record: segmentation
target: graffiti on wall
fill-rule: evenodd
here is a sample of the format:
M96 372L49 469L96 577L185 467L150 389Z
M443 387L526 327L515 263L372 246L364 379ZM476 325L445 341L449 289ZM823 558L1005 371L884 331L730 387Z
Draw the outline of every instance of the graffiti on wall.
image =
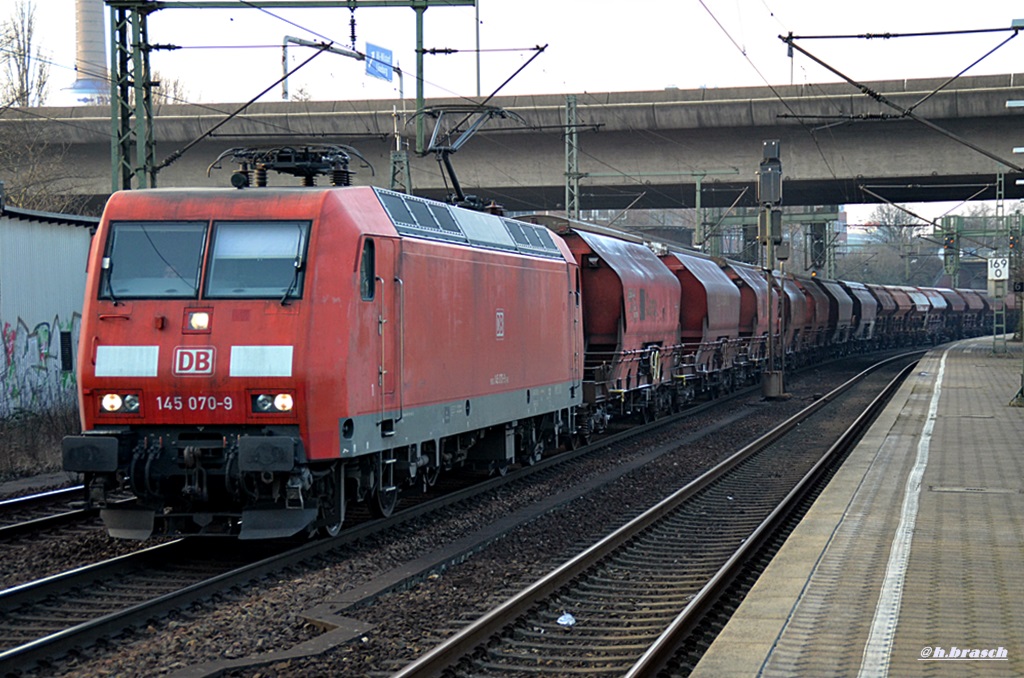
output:
M12 324L0 318L0 337L2 341L3 361L0 365L0 419L22 411L38 412L74 402L76 398L74 373L62 370L61 341L61 332L70 332L72 353L77 356L77 347L81 318L80 314L74 313L68 321L57 316L50 322L40 322L31 326L20 317Z

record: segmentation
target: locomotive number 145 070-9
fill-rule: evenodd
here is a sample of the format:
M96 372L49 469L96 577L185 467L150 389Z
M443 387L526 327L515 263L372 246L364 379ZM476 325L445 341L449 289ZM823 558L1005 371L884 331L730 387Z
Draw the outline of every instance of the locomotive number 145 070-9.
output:
M231 395L220 398L214 396L202 395L186 396L177 395L173 396L156 396L157 410L170 411L180 411L184 410L195 411L215 411L219 409L228 410L233 409L235 403Z

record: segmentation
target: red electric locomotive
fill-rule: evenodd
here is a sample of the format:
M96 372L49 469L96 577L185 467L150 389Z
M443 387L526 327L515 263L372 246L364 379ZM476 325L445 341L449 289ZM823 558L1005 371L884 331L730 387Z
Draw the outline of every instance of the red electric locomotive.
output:
M470 465L502 471L513 461L530 462L575 431L574 413L582 398L582 342L577 264L563 241L543 227L369 187L176 190L160 189L116 193L109 201L91 249L79 351L79 384L83 434L64 439L64 469L84 473L89 500L102 507L114 489L129 489L138 499L131 509L108 507L101 513L112 536L142 539L154 534L236 535L244 539L283 537L319 528L331 535L340 530L347 500L366 501L380 515L391 513L401 487L431 484L441 470Z

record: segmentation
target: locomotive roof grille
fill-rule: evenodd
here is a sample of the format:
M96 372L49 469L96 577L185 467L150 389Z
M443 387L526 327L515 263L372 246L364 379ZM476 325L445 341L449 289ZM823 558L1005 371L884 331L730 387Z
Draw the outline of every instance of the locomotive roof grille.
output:
M437 202L382 189L374 188L376 193L397 231L404 236L461 243L475 247L500 250L547 258L562 259L563 255L554 242L549 231L545 227L529 224L504 217L464 209Z

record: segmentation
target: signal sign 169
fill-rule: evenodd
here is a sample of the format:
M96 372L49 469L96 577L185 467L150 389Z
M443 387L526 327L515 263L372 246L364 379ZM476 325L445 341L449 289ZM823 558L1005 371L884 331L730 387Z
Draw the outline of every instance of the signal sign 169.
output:
M1009 272L1009 259L1006 257L993 257L988 259L988 280L1007 280Z

